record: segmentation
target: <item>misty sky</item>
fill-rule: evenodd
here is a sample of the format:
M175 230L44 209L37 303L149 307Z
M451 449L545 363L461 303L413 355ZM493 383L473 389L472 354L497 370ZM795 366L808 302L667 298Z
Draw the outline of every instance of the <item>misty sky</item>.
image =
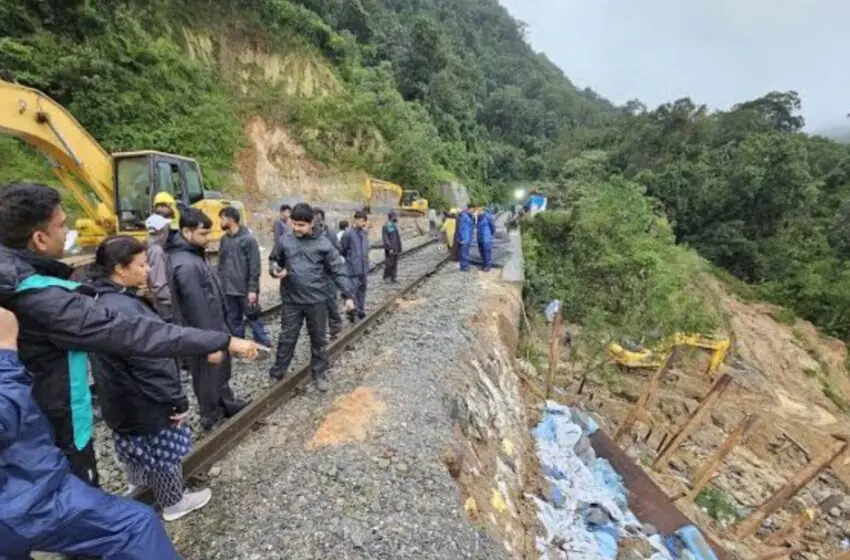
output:
M688 96L713 108L727 108L737 102L751 99L773 90L797 90L801 96L808 129L817 130L837 124L850 124L845 116L850 110L850 0L499 0L515 17L529 25L529 38L535 50L543 51L579 87L588 86L618 104L637 97L651 108L666 101Z

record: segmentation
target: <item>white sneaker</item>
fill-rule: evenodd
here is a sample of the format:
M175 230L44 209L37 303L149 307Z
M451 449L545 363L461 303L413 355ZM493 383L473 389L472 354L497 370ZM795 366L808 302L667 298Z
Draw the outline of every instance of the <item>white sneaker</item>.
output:
M132 496L136 491L139 487L131 484L130 485L129 483L127 488L123 494L123 496L128 497Z
M172 506L163 508L163 518L167 521L174 521L194 511L203 507L208 504L211 498L211 489L204 489L197 492L185 492L180 502Z

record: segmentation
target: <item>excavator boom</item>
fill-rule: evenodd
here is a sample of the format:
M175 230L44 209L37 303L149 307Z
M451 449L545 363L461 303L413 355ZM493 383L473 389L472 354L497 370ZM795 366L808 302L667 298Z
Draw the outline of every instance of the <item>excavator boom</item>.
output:
M100 225L114 213L113 170L112 158L72 115L58 103L37 90L0 79L0 134L16 137L34 147L49 159L57 176L69 190L90 219ZM93 190L97 198L109 210L106 214L99 212L96 206L74 177Z

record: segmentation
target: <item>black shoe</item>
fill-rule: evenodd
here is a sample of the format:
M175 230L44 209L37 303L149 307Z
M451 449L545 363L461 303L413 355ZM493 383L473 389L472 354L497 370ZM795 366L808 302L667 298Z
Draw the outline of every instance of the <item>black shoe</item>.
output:
M342 331L333 331L329 333L329 338L331 341L335 340L340 336L341 332Z
M357 312L357 318L360 320L364 319L366 317L366 313L364 312Z
M273 367L269 372L269 377L274 381L279 381L283 379L286 375L286 371L282 371L277 369Z
M244 409L251 403L250 399L244 400L237 401L224 411L224 417L229 419L236 415Z
M223 418L213 419L204 419L202 418L200 422L201 427L203 431L208 432L213 430L223 423Z

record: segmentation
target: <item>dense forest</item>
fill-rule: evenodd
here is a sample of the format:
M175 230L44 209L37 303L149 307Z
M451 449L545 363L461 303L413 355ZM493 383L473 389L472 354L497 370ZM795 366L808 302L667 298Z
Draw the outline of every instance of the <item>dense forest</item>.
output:
M211 186L227 190L236 155L245 144L244 122L255 113L289 127L314 159L333 169L357 169L428 192L438 183L452 178L470 186L476 199L507 199L516 185L543 187L558 210L536 220L527 227L528 297L536 304L560 295L571 321L609 326L635 336L678 329L711 329L722 321L697 279L702 273L725 271L727 281L743 294L778 302L846 340L850 335L850 150L846 145L802 132L801 101L794 92L774 92L717 113L686 98L650 110L637 101L618 108L590 90L579 90L544 56L533 52L525 39L523 26L492 0L91 0L0 0L0 68L6 76L43 90L65 105L110 150L150 148L193 155L203 163ZM305 96L261 80L246 88L218 66L189 55L186 30L233 38L276 52L297 54L328 67L334 85L321 95ZM49 177L43 163L14 141L0 139L0 180Z
M601 126L590 127L568 135L548 156L547 165L552 171L551 197L567 212L535 226L536 235L550 241L575 238L588 220L587 211L604 215L586 235L603 237L610 245L589 265L580 259L563 258L576 267L599 266L583 272L595 281L614 288L611 301L600 304L615 313L623 301L645 311L653 304L641 295L671 274L683 281L699 273L699 263L683 266L671 243L689 247L734 277L743 294L776 302L811 320L829 332L847 340L850 333L850 148L837 142L802 132L801 102L795 92L773 92L719 113L684 98L651 110L634 101ZM642 319L663 330L671 326L686 327L702 314L686 312L679 322L662 308L642 314ZM699 288L692 287L683 311L699 305ZM585 200L595 200L613 187L620 193L588 208ZM644 203L636 203L634 192L643 194Z
M612 105L590 91L578 91L548 59L533 52L524 40L522 27L494 0L190 0L186 2L113 0L0 0L0 68L21 82L43 90L61 102L111 151L145 147L195 155L208 170L207 175L221 188L243 139L239 121L254 111L292 126L313 157L331 166L352 167L428 192L440 180L456 179L472 186L481 196L492 196L512 181L541 178L546 174L544 155L566 131L595 122L601 114L613 111ZM341 85L328 95L305 98L264 83L241 92L231 77L186 56L185 28L241 37L279 52L297 52L329 61ZM11 160L15 147L5 143L5 160Z

